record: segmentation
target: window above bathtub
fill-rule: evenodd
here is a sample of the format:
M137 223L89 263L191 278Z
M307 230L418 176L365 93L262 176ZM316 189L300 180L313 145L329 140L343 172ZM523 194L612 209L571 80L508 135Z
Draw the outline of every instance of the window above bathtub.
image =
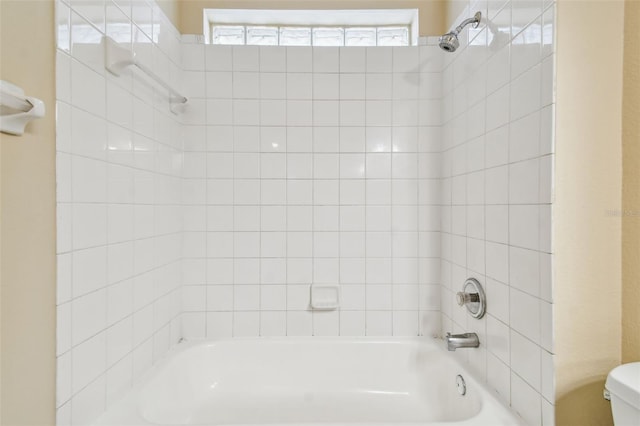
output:
M418 9L322 10L262 10L240 9L204 9L206 43L228 45L317 46L403 46L416 45L418 38Z

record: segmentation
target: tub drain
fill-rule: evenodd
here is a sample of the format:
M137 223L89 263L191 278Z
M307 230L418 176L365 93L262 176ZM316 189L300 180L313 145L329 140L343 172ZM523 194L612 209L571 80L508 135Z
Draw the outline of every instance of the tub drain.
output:
M457 375L456 378L456 383L457 389L459 394L464 396L466 393L466 384L464 379L461 375Z

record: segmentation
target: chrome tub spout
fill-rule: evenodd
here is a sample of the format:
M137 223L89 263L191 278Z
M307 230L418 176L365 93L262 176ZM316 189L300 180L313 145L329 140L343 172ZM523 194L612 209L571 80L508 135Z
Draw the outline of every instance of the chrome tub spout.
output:
M450 351L454 351L458 348L475 348L479 347L479 339L476 333L469 333L457 334L453 335L450 333L446 334L447 349Z

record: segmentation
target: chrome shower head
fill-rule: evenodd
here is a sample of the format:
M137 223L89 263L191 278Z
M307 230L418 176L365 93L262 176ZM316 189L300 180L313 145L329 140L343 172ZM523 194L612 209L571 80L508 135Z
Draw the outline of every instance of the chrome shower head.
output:
M448 52L454 52L459 46L459 41L457 36L454 32L450 32L445 34L439 38L439 44L440 48Z
M471 24L475 24L473 28L477 28L479 26L481 19L481 12L476 12L473 18L469 18L465 20L457 27L452 31L443 35L439 39L439 47L448 52L455 52L459 45L458 35L466 25Z

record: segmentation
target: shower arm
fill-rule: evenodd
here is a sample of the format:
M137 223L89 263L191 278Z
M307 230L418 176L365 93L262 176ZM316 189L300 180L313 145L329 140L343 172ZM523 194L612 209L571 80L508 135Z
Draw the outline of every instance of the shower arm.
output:
M477 28L479 26L481 18L481 14L482 13L478 12L471 18L464 20L460 25L459 24L453 32L457 35L462 31L465 26L471 24L475 24L473 28Z

